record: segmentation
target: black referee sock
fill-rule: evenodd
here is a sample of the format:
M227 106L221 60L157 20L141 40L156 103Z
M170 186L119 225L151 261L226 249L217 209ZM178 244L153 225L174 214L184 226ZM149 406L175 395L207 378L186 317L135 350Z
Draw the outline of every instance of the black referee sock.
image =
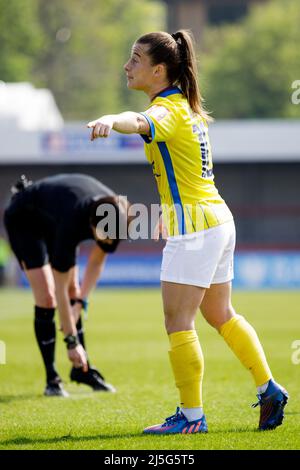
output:
M46 308L35 306L35 317L34 324L35 334L40 351L42 356L46 371L47 382L51 381L58 377L58 374L55 368L55 352L56 330L55 324L54 320L55 308Z

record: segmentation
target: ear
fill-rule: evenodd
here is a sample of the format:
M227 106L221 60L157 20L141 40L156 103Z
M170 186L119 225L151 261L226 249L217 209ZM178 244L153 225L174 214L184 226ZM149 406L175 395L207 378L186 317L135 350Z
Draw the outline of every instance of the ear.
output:
M154 74L156 77L160 77L164 76L166 72L166 68L165 64L161 63L162 64L157 64L155 67Z

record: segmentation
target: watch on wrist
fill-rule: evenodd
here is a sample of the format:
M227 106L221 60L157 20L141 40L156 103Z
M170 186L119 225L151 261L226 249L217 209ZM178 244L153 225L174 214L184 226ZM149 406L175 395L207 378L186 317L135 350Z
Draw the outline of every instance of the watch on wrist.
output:
M68 350L72 349L76 348L76 347L79 343L78 337L75 335L70 335L72 334L68 335L64 338L64 342L66 343L67 347Z

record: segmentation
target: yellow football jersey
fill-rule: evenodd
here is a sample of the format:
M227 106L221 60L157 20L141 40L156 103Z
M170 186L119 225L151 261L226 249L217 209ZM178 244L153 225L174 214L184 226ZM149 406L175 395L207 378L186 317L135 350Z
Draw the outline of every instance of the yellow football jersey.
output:
M145 112L141 113L149 123L151 132L150 136L141 135L145 142L145 151L147 158L151 164L157 184L162 206L164 223L166 224L170 236L186 234L196 232L222 224L232 219L232 215L228 207L219 194L214 183L212 157L208 134L208 128L205 119L192 111L187 100L178 87L171 87L163 91L152 100L151 105Z

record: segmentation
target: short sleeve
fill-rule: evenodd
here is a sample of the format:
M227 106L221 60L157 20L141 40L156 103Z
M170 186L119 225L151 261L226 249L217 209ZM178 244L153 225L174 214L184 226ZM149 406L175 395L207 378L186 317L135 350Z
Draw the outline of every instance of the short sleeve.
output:
M175 135L178 122L177 114L176 109L172 103L168 102L169 103L160 103L154 104L145 111L141 113L147 120L150 126L150 136L142 135L141 136L144 140L147 143L167 141L171 139Z

